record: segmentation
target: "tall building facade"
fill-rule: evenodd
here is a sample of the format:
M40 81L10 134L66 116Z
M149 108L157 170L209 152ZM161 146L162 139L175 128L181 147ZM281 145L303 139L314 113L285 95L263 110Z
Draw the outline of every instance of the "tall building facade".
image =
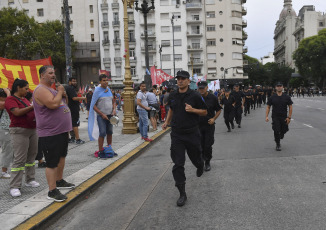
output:
M248 52L243 42L248 38L244 30L248 23L242 18L248 12L243 5L247 0L232 0L228 1L218 0L155 0L155 8L147 16L149 61L150 67L154 65L172 76L181 69L187 70L201 78L207 75L207 79L232 79L237 80L247 78L243 73L243 53ZM100 38L101 68L111 71L113 86L122 87L124 72L124 60L123 56L125 53L123 27L123 6L121 1L115 0L99 0L98 5L99 12L100 30L99 34ZM145 60L145 50L144 21L143 14L132 9L128 9L129 48L132 79L139 84L144 78L146 69ZM173 23L174 27L172 30L172 16L174 16ZM143 2L139 0L139 5Z
M97 81L98 77L98 72L101 64L100 59L99 26L98 8L97 5L98 0L69 0L69 5L71 28L71 35L73 36L74 40L78 42L77 50L74 54L73 70L73 74L82 85L89 84L93 81ZM39 23L43 23L49 20L57 20L64 21L63 12L63 6L62 1L32 0L0 0L0 8L7 7L17 8L21 11L23 9L28 16L33 17Z

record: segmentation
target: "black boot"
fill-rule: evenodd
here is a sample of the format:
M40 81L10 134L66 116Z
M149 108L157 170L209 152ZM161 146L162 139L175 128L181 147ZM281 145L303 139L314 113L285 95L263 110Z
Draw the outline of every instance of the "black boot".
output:
M277 143L276 146L276 151L281 151L281 147L280 143Z
M186 202L187 198L185 190L185 184L181 184L183 185L176 185L177 189L178 188L180 195L179 199L177 201L177 206L181 207L182 205L183 207Z
M206 160L208 161L205 161L205 171L210 171L211 170L210 161Z

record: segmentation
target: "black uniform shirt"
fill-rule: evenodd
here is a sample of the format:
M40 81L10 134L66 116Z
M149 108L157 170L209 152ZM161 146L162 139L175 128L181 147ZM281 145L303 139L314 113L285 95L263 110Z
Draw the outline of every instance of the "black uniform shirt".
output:
M222 108L219 103L218 100L218 99L214 94L208 93L209 94L205 97L203 97L204 100L207 106L207 112L208 112L207 116L200 116L200 124L208 124L208 120L214 117L216 112L220 111Z
M272 89L268 89L267 91L267 95L269 98L272 94Z
M179 93L179 90L171 93L168 100L168 104L172 110L173 114L171 124L172 129L185 130L194 128L199 126L199 118L200 116L194 113L186 112L185 107L186 107L186 103L197 109L202 109L206 110L207 107L201 95L197 92L188 88L188 90L184 93Z
M234 109L233 104L235 103L235 99L231 94L228 99L224 96L221 101L221 104L224 105L224 113L228 113L232 111Z
M77 93L75 87L70 85L65 88L68 98L68 106L70 109L71 110L75 111L79 111L79 101L75 101L71 98L76 97L77 97Z
M276 94L272 95L269 99L267 103L270 106L272 106L272 117L287 117L287 108L288 106L293 104L291 97L284 93L283 92L281 96L279 96Z
M244 96L243 92L241 91L235 92L237 91L232 91L230 95L233 96L236 102L235 106L237 107L242 105L242 99Z
M248 91L247 92L243 92L246 102L253 100L252 99L252 93Z

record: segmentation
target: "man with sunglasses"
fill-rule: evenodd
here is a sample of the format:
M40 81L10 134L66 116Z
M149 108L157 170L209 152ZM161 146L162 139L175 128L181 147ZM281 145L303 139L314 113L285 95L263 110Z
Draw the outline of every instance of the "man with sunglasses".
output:
M188 72L181 70L183 71L178 71L176 76L177 80L178 89L170 94L168 101L170 108L165 123L161 126L165 130L169 124L172 128L171 137L171 155L174 165L172 171L176 186L180 192L180 196L177 202L177 206L183 206L187 199L185 188L186 177L185 176L185 154L186 150L191 161L197 169L197 177L199 177L203 174L204 162L202 156L202 151L200 133L199 128L200 116L207 116L207 107L203 99L199 93L190 89L189 87L190 81L190 76Z
M284 93L283 92L283 85L280 81L276 85L276 94L273 94L269 99L267 103L266 116L266 122L270 121L269 120L268 116L270 111L270 107L272 106L272 127L274 131L274 136L276 144L276 151L281 151L281 149L280 140L284 138L284 134L288 131L289 131L288 126L291 121L292 111L292 105L293 103L290 96ZM287 107L289 107L289 111L288 113Z

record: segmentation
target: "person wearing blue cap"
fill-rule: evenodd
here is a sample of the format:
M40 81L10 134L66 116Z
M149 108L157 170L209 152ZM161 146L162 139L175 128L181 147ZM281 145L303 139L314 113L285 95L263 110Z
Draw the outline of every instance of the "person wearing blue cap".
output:
M284 93L283 92L283 85L280 81L276 85L276 94L272 95L269 99L267 103L266 114L266 122L270 121L269 120L268 116L270 111L270 107L272 107L272 127L274 131L274 137L276 144L276 151L281 151L281 149L280 140L284 138L284 134L289 130L288 126L291 121L292 111L293 110L292 105L293 103L290 96ZM289 112L288 110L289 107Z

